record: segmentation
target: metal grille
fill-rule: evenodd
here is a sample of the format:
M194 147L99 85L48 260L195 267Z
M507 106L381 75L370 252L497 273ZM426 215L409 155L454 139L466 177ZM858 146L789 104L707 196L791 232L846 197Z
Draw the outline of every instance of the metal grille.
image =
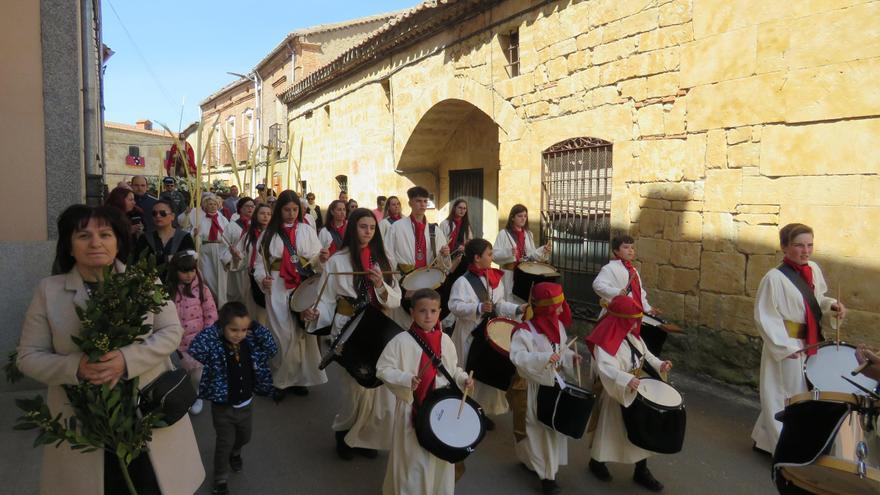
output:
M612 146L610 142L595 138L574 138L553 145L542 153L541 243L551 241L553 246L551 262L562 274L562 283L568 300L576 317L583 319L595 317L599 311L598 298L592 290L592 283L601 268L609 260L610 244L610 215L612 176Z

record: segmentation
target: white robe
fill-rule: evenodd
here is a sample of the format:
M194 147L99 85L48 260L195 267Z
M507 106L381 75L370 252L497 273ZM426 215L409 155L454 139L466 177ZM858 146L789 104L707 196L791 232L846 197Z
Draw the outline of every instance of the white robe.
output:
M348 431L344 440L349 447L389 450L391 446L396 399L386 386L368 389L362 386L347 372L342 372L340 388L342 404L333 421L332 427L333 431ZM331 276L328 280L318 306L320 316L313 328L323 328L332 325L331 335L336 336L351 317L336 313L337 300L341 297L358 298L358 293L354 284L354 276ZM348 248L332 255L325 266L321 283L328 278L329 273L354 271ZM379 297L383 305L383 312L390 316L391 309L399 306L401 296L400 287L395 279L391 284L385 283L385 295Z
M600 462L635 463L650 456L655 453L640 448L632 444L628 439L620 405L627 407L635 400L637 393L626 386L634 376L629 371L639 366L638 359L633 363L631 348L627 339L631 339L637 350L645 356L646 362L659 372L662 361L648 351L647 347L642 339L629 334L619 347L617 353L613 356L597 345L593 351L593 359L591 364L592 374L600 379L602 387L602 394L593 410L593 415L599 414L597 420L592 417L590 423L597 422L595 431L586 435L591 448L591 457Z
M626 288L629 283L629 273L621 260L613 259L607 264L603 266L599 273L594 280L592 286L596 294L602 299L610 302L615 296L619 295L620 291ZM639 273L636 272L641 290L641 300L642 306L645 312L650 312L652 308L647 299L646 292ZM604 307L600 314L600 319L606 311Z
M443 232L447 239L447 243L451 241L451 236L453 228L453 223L447 218L439 222L439 227ZM468 226L468 230L464 238L463 244L465 244L470 240L474 238L472 229Z
M557 371L547 365L551 356L554 352L554 346L545 335L537 331L530 322L526 328L519 328L514 332L511 344L510 357L519 374L528 382L526 418L526 437L515 444L515 451L519 460L542 479L555 479L559 466L566 465L568 460L567 447L567 436L550 428L537 419L537 396L540 385L554 386ZM562 369L568 376L574 376L574 350L566 349L562 354ZM567 341L567 335L563 325L559 322L560 334L560 342L564 345Z
M516 242L514 236L507 231L507 229L502 229L498 234L495 242L493 246L493 255L495 263L500 266L521 261L521 259L516 259ZM530 230L526 230L525 241L525 256L536 261L546 261L548 257L542 246L536 247L534 243L533 235ZM520 301L512 294L514 281L514 270L501 269L504 271L503 283L505 287L505 299L513 301Z
M417 439L412 419L412 405L413 401L412 378L418 374L423 351L419 344L407 333L400 333L385 348L377 364L377 374L397 398L395 410L392 444L382 490L383 495L450 495L454 493L455 478L454 465L438 458L421 447ZM467 375L459 366L454 344L444 333L441 337L441 361L462 390L467 380ZM435 389L449 384L443 375L438 370L435 381Z
M331 245L334 241L332 234L329 232L327 227L323 227L318 234L318 238L323 248L329 249ZM342 248L341 246L337 246L337 250ZM396 267L392 267L393 270Z
M198 208L193 208L189 214L183 213L178 217L179 226L192 235L194 239L198 236L201 238L199 252L198 267L202 278L214 297L218 310L227 302L227 273L225 267L231 260L231 255L227 242L226 232L229 228L229 223L223 215L218 212L217 217L219 225L223 231L216 242L208 243L208 239L212 222L207 216L204 211ZM197 230L194 226L198 226Z
M247 267L248 259L243 258L237 263L233 263L232 257L231 248L235 248L240 254L245 252L246 231L234 221L230 221L223 234L230 247L229 261L224 267L227 272L227 300L232 301L245 302L245 297L250 291L250 282Z
M385 217L379 222L378 227L384 242L385 241L388 245L388 237L390 233L390 230L393 224L390 220L389 217Z
M262 288L262 281L269 271L263 256L258 254L255 265L255 277L266 295L266 299L269 327L278 345L279 351L270 362L275 387L282 388L294 386L312 386L327 382L326 373L318 368L321 358L317 337L307 334L290 312L288 299L293 290L286 288L278 270L270 271L273 278L270 292ZM297 225L296 249L299 256L308 260L315 271L321 272L319 257L321 247L313 228L304 222ZM269 265L287 255L283 242L279 235L274 234L269 245ZM258 247L261 247L264 234L258 241Z
M780 271L774 267L766 274L760 283L756 299L754 314L756 325L764 341L761 359L760 384L761 412L751 435L759 449L773 453L783 425L774 418L775 414L783 409L785 399L808 390L803 371L805 354L800 353L793 359L786 358L806 345L804 340L789 337L784 324L785 320L805 324L805 309L803 297L792 282ZM836 300L825 296L827 285L820 269L813 261L808 263L812 267L815 287L814 294L823 312L827 312Z
M471 333L478 325L483 315L478 312L481 302L474 291L465 275L460 277L453 285L450 292L449 307L451 313L455 315L456 321L452 337L457 353L460 357L462 364L466 364L473 337ZM472 396L482 407L485 413L489 415L500 415L506 413L509 407L506 397L506 392L475 380L475 388ZM503 282L499 282L499 287L489 290L485 278L480 279L495 305L496 312L500 317L515 318L518 305L504 300L504 293Z

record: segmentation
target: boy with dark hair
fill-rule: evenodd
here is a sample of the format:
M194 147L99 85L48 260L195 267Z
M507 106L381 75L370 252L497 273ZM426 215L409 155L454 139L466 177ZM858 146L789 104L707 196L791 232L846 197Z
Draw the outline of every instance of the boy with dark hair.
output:
M278 349L268 329L251 320L244 305L239 302L229 302L220 309L217 322L197 335L189 347L189 354L204 366L199 389L199 397L211 401L213 425L217 435L214 456L214 485L212 493L220 495L228 494L228 467L237 472L244 468L240 450L250 440L252 428L252 411L254 394L271 395L273 391L272 377L268 362Z

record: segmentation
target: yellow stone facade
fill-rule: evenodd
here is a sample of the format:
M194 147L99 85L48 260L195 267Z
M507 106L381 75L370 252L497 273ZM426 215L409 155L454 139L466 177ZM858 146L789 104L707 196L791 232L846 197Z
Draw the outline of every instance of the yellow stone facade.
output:
M288 100L288 114L302 178L325 204L338 194L336 175L347 175L350 195L369 206L376 194L402 194L413 184L423 185L437 195L437 219L449 209L448 169L484 168L484 236L492 240L513 203L527 204L536 229L541 197L541 152L555 143L586 135L613 143L612 227L636 236L641 270L651 298L668 316L693 330L676 346L680 350L719 349L711 345L759 347L752 315L754 293L763 274L779 262L777 229L788 222L804 222L816 229L816 261L821 265L835 298L839 290L851 313L843 329L844 340L880 344L880 292L876 288L880 265L870 246L880 235L880 164L875 155L880 143L880 98L875 88L880 75L880 1L837 0L798 2L749 0L574 0L544 3L508 0L464 22L385 55ZM515 29L519 33L520 76L508 77L500 38ZM756 374L732 377L716 371L717 376L745 383L757 382ZM744 366L757 373L756 360Z
M165 176L164 162L166 154L174 142L174 138L162 129L155 131L147 121L142 121L135 125L106 122L104 128L104 148L106 183L111 190L121 181L130 181L132 176L137 175L160 178ZM144 166L127 165L125 160L131 146L137 146L141 156L145 158Z

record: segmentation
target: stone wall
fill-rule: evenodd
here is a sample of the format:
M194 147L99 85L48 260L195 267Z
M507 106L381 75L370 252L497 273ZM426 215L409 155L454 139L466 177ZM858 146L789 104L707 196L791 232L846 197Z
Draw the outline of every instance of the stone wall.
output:
M671 355L687 365L734 383L756 384L760 342L752 318L754 293L763 274L779 262L777 231L781 225L799 220L816 229L816 259L822 266L833 297L839 292L852 312L841 333L846 341L878 343L880 295L870 286L880 271L880 263L865 244L880 237L880 164L871 154L880 142L880 99L871 88L880 75L880 1L767 2L758 0L624 0L560 1L537 7L524 0L510 0L482 15L340 79L290 106L291 125L304 137L303 173L322 199L333 197L334 175L348 173L355 197L373 197L378 192L402 192L409 184L442 176L443 147L432 147L419 123L430 116L430 110L451 100L464 100L490 117L498 125L499 159L497 216L500 223L511 205L521 201L535 211L540 207L541 151L562 140L585 135L613 142L612 228L635 235L641 269L651 301L688 329L687 337L670 339ZM519 30L521 75L508 78L499 35ZM450 136L462 122L451 117L431 128L435 136ZM422 170L421 177L394 172Z
M133 175L156 176L165 176L164 162L166 153L170 148L174 141L172 137L159 131L140 131L132 129L124 129L111 124L104 127L104 161L107 186L112 190L119 181L130 180ZM138 166L126 165L126 158L129 152L129 146L139 146L140 157L145 157L145 166Z

